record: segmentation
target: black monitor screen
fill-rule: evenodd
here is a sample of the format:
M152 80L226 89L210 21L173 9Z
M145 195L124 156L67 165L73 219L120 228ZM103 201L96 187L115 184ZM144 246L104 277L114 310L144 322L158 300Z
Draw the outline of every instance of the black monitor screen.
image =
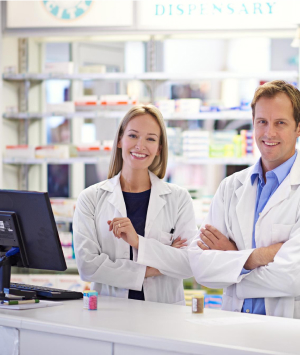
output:
M0 211L7 212L15 212L18 222L23 241L25 251L26 251L29 268L63 271L67 269L59 237L49 199L48 194L46 193L27 191L18 191L0 190Z

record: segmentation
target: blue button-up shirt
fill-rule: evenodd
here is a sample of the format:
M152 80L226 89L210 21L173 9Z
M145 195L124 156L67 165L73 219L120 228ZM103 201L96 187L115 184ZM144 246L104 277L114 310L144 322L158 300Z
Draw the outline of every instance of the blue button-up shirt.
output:
M255 226L260 214L263 210L269 200L274 193L282 182L288 175L295 161L297 155L297 151L292 157L276 168L266 173L266 184L264 180L263 172L260 159L254 167L251 177L251 182L253 186L254 183L257 177L258 179L256 201L253 230L252 241L252 248L256 248L255 235ZM259 314L266 315L264 298L252 298L250 299L245 299L242 310L242 312L249 313ZM251 271L243 269L242 274L246 273Z

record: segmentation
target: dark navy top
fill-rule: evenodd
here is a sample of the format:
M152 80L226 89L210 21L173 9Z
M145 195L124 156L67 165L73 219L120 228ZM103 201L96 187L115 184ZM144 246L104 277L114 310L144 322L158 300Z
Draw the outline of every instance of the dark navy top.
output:
M126 207L127 212L127 216L130 220L137 234L144 237L146 219L149 201L150 197L151 189L140 193L132 193L123 191L123 195ZM145 300L143 287L141 291L129 290L129 299ZM130 260L133 260L133 253L131 245L130 248Z

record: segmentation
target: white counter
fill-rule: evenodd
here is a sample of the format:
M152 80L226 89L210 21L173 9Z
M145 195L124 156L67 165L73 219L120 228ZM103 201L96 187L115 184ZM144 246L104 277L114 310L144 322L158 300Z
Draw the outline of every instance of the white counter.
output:
M20 355L51 354L87 354L116 355L159 354L163 355L190 354L228 355L245 354L300 354L300 320L287 319L206 309L203 315L192 314L190 307L179 306L105 297L99 297L98 302L98 311L83 310L83 300L71 301L65 301L62 306L19 311L5 310L0 310L0 326L19 329ZM197 325L187 320L199 321L203 323Z

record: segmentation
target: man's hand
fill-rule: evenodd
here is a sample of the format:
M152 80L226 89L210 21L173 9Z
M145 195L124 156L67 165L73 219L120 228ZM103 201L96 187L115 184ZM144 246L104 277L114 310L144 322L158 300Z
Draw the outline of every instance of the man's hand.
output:
M152 267L147 266L146 269L145 278L150 277L152 277L162 275L159 270Z
M256 268L261 266L265 266L274 261L274 258L277 253L281 247L284 243L277 243L268 247L264 247L255 249L251 254L244 265L244 268L248 270L252 270Z
M218 250L227 251L232 250L236 251L238 250L235 243L231 241L224 235L219 231L217 229L210 225L205 225L205 228L201 228L200 239L201 237L202 242L200 241L197 242L198 246L203 250Z
M129 218L115 218L111 221L107 221L107 222L109 226L109 231L113 231L113 233L116 237L120 239L121 238L133 247L137 249L138 249L139 243L139 239L137 234Z

